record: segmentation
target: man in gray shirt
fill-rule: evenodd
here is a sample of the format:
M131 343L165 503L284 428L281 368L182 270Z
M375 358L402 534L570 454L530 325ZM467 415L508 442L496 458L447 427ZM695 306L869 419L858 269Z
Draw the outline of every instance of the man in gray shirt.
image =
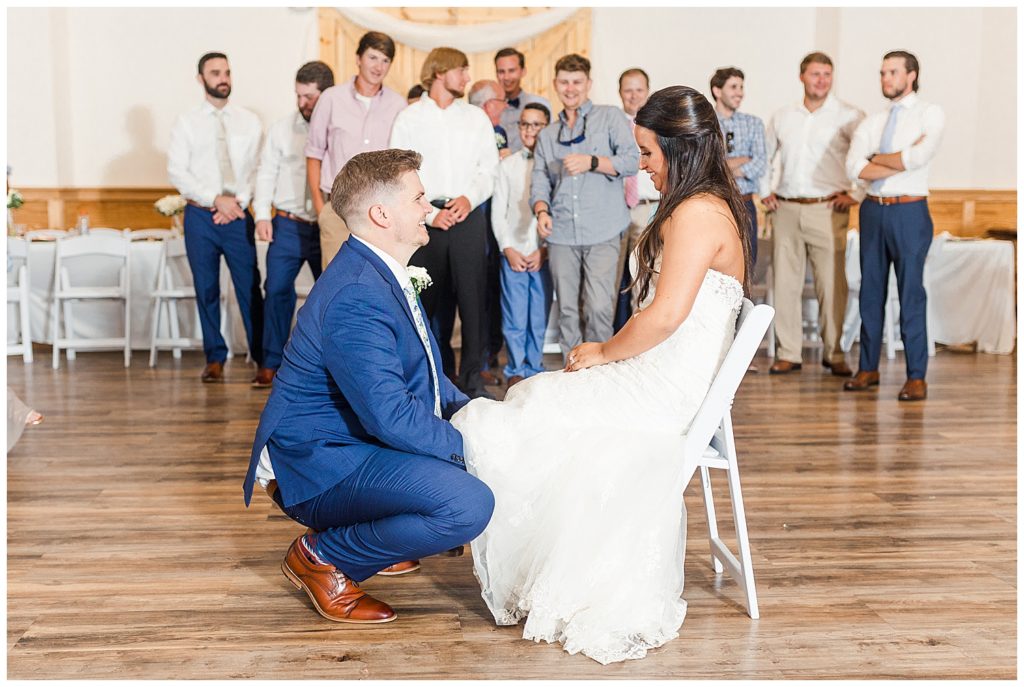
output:
M554 87L564 108L557 119L541 132L536 147L530 202L538 221L538 234L549 243L549 262L559 309L560 345L564 356L581 341L602 342L612 337L617 268L621 235L631 221L625 200L623 179L638 172L639 152L628 122L617 107L594 105L588 97L591 86L589 59L572 53L559 59L555 67ZM581 331L581 315L586 331ZM583 309L580 313L581 289Z

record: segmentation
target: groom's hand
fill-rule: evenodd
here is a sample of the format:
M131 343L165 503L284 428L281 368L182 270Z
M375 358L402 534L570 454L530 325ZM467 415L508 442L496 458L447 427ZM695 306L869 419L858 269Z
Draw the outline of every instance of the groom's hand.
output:
M580 344L571 350L568 356L565 371L570 372L578 371L606 363L607 360L604 354L603 345L604 344L589 342Z

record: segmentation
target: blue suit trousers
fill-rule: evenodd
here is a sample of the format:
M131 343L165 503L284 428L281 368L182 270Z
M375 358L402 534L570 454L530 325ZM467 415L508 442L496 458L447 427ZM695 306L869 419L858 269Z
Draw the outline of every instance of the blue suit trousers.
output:
M203 346L207 362L225 362L227 355L227 346L220 332L220 259L223 254L228 266L247 337L250 355L260 365L262 361L263 304L255 245L254 222L247 210L244 218L224 225L215 224L210 210L186 204L184 215L184 235L187 257L192 272L203 339Z
M272 221L273 227L273 239L268 248L266 266L263 342L264 348L263 367L277 370L281 365L283 350L290 330L297 298L294 282L304 262L308 263L315 280L321 275L321 255L319 229L317 224L300 222L281 216L275 216Z
M484 483L455 465L430 457L381 448L367 459L351 474L335 486L308 500L283 509L290 518L317 531L317 554L356 582L361 582L383 569L398 562L422 558L465 544L478 536L488 523L494 507L494 495ZM267 450L274 456L274 443L272 438Z

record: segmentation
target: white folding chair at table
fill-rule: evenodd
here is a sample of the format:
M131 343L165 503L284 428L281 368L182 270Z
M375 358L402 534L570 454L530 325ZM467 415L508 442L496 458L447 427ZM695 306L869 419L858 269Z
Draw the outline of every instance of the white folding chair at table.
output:
M740 585L748 614L753 620L759 617L749 541L740 485L736 447L732 428L731 409L736 392L774 316L774 308L765 304L756 306L745 298L738 318L736 336L719 370L686 435L684 454L684 475L686 485L699 467L708 526L713 568L719 574L725 570ZM738 557L732 553L719 536L709 469L725 470L727 476L736 530Z
M58 370L61 350L66 348L68 360L74 359L77 350L124 349L124 366L129 367L131 354L130 337L130 242L126 231L110 232L98 232L94 230L86 235L74 235L57 240L55 250L52 327L53 343L53 368ZM77 338L71 305L74 301L104 301L108 300L122 301L124 309L124 335L120 337L90 338ZM72 282L70 266L64 262L86 257L91 257L118 262L117 283L110 285L76 285Z
M181 235L176 229L158 228L147 228L145 229L132 230L130 233L130 240L135 241L141 241L145 240L154 241L160 241Z
M8 266L13 272L14 280L12 284L9 277L7 288L7 306L16 305L18 309L19 337L14 342L8 341L7 348L7 355L22 355L24 363L33 363L33 357L30 322L30 307L29 292L30 286L28 252L29 241L22 238L8 237L7 244Z
M52 241L69 236L71 233L65 230L59 229L53 229L47 228L45 229L29 230L24 234L24 238L28 241Z
M156 285L152 292L153 306L149 364L151 368L156 365L158 350L171 348L174 358L179 359L183 348L188 349L202 348L202 338L181 337L179 319L179 302L183 300L195 301L196 295L194 287L184 278L183 274L190 274L186 261L186 252L184 239L179 236L174 236L163 241L157 270ZM160 337L161 323L166 312L169 337ZM193 306L193 312L196 318L195 331L199 332L198 311ZM226 317L222 308L222 320Z

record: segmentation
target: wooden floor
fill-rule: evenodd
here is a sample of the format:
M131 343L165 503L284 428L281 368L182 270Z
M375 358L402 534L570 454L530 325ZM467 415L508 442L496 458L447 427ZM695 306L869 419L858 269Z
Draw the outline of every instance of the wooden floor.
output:
M679 638L641 660L608 666L521 638L521 629L495 627L479 595L469 558L427 558L420 572L400 578L373 578L364 586L398 609L398 622L369 628L336 625L321 619L278 569L286 547L301 530L259 493L249 511L243 507L241 485L257 420L267 392L250 389L245 364L232 362L225 385L201 385L196 353L174 363L166 353L153 371L140 353L126 371L115 354L86 353L54 373L42 347L34 366L9 358L8 383L47 418L41 427L29 429L8 458L8 678L1016 678L1016 357L939 352L929 368L930 400L920 405L896 402L903 376L902 359L883 365L880 391L849 395L810 358L799 376L769 377L762 357L760 373L747 375L734 408L761 618L754 622L743 613L735 584L712 573L700 499L691 484L685 597L690 609ZM725 497L718 505L722 518L729 511Z

